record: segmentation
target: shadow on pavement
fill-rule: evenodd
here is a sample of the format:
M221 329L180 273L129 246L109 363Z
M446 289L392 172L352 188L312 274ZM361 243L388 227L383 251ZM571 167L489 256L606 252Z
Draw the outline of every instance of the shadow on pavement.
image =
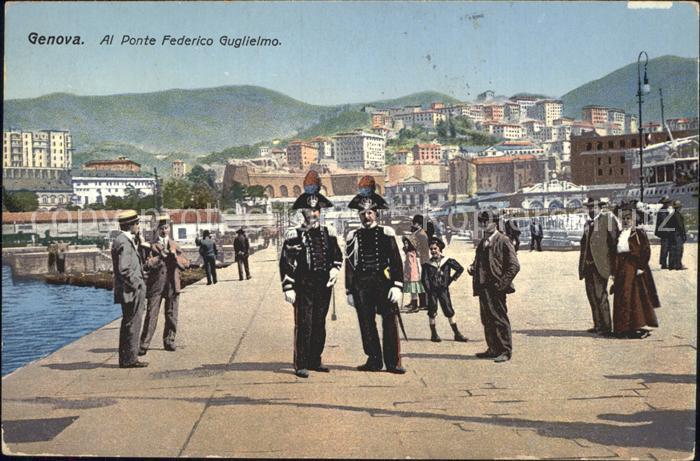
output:
M669 383L692 384L696 384L697 378L695 375L680 375L664 373L636 373L638 374L622 375L604 375L605 378L619 380L643 380L645 384L654 383Z
M629 425L610 424L603 422L572 422L537 420L497 416L486 417L480 416L457 416L426 412L406 411L367 407L316 403L288 402L281 400L255 399L246 397L230 396L214 398L209 401L210 406L243 405L276 405L366 413L372 416L395 416L403 418L425 418L462 423L489 424L513 428L534 430L540 436L572 440L585 439L592 443L607 446L634 447L644 447L677 451L692 452L694 446L695 426L695 410L655 410L643 411L631 414L599 414L601 420L620 422Z
M44 367L54 370L73 371L82 370L86 370L102 368L119 368L117 364L111 364L88 362L73 362L71 363L60 363L41 365Z
M424 359L434 359L457 360L479 360L476 356L472 355L448 354L426 353L406 353L401 356L405 358Z
M570 330L543 329L541 330L514 330L513 333L536 337L582 337L608 339L610 338L603 338L593 333L590 333L586 331Z
M92 348L94 349L89 349L88 352L95 353L114 353L118 352L118 348Z
M76 416L68 416L70 417L19 420L4 420L2 423L4 443L21 443L42 442L52 440L75 421L79 418Z

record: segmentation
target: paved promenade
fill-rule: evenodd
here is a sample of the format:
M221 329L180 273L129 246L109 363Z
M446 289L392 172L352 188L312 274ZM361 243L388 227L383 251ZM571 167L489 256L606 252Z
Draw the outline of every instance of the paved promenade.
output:
M401 343L405 375L357 372L354 367L364 362L355 311L345 303L343 283L336 287L337 321L329 317L325 359L331 374L312 373L310 379L295 378L292 367L293 312L280 293L274 248L256 253L251 259L252 281L239 282L235 266L222 270L218 285L192 284L181 295L177 353L165 352L158 340L145 358L151 365L143 370L117 368L118 320L2 379L3 453L28 454L155 456L430 458L593 458L688 459L694 455L697 333L697 245L687 245L684 271L661 271L653 263L655 279L663 306L657 312L661 327L645 340L601 339L585 332L592 324L583 284L577 277L578 252L519 253L522 269L515 282L517 293L509 297L514 347L513 360L502 364L476 359L473 354L485 350L477 299L471 296L471 279L466 275L451 287L459 324L468 343L454 343L448 322L440 313L437 320L443 343L430 343L426 312L403 315L410 341ZM455 242L446 251L467 267L474 253L465 243ZM658 246L653 248L652 261L658 261ZM161 338L163 317L155 337Z

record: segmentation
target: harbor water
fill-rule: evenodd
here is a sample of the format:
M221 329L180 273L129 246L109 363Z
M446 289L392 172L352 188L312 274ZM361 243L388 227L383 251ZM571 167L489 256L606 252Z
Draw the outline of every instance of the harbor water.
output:
M102 289L64 285L50 285L42 280L28 279L13 279L11 268L3 264L2 269L2 372L3 376L30 362L46 356L73 341L99 328L121 316L120 305L114 304L112 291ZM115 333L115 348L119 339Z

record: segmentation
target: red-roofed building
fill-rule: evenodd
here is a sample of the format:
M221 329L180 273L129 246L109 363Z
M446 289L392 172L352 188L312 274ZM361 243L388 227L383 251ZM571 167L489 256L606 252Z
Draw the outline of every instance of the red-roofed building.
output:
M91 170L127 171L136 172L140 172L141 166L140 164L131 160L126 157L120 157L116 159L98 160L88 161L82 165L82 169Z
M667 119L666 123L670 130L674 131L681 130L698 130L698 118L696 117L694 118L685 118Z

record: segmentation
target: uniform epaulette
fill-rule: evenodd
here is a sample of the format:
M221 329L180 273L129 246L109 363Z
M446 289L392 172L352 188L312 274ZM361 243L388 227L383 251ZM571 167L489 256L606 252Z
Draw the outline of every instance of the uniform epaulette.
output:
M396 236L396 234L393 228L386 226L382 226L383 231L385 235L392 237Z
M285 231L284 238L285 240L292 239L297 237L297 229L295 228L289 228Z

